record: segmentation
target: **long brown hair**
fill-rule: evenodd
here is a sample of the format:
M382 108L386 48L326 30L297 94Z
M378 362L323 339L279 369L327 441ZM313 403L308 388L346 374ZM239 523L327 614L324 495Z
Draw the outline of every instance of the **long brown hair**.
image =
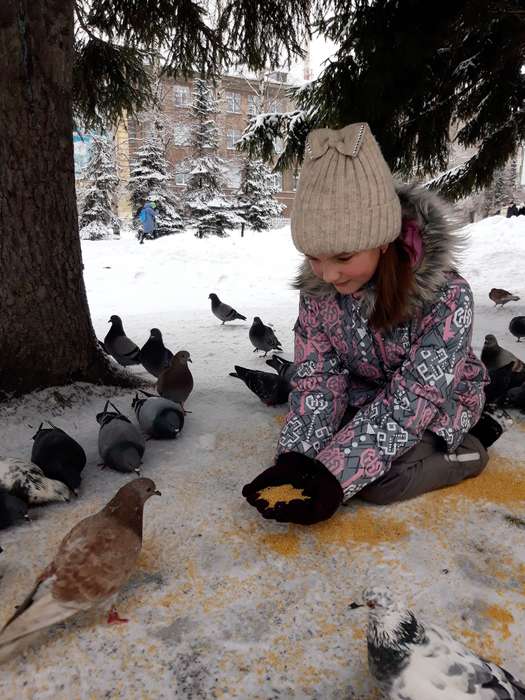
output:
M385 252L381 255L375 275L376 289L376 301L369 323L377 330L388 330L400 323L410 318L410 297L413 292L415 283L415 276L412 267L409 254L399 237L390 244Z

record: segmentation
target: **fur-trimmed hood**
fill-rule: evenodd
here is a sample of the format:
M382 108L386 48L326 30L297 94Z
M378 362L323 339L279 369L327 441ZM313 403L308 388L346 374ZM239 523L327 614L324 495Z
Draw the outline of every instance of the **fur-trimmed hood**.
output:
M457 272L459 255L465 246L465 236L457 230L463 225L450 205L439 196L417 184L396 184L396 191L401 202L403 218L416 221L420 229L424 247L424 254L415 272L415 286L410 306L415 310L433 302L438 291L446 282L446 272ZM332 295L337 293L332 285L321 280L313 274L309 262L305 259L300 268L293 287L309 295L320 296ZM375 290L373 285L368 285L363 291L361 311L367 318L371 315L375 302Z

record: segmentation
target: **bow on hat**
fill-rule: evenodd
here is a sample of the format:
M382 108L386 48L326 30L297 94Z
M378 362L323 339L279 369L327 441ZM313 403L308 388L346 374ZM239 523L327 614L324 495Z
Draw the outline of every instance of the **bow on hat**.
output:
M369 129L368 124L363 122L352 124L338 130L334 130L326 128L314 130L309 134L306 145L307 150L311 158L315 159L324 155L328 149L333 148L343 155L351 157L356 157L361 146L365 132Z

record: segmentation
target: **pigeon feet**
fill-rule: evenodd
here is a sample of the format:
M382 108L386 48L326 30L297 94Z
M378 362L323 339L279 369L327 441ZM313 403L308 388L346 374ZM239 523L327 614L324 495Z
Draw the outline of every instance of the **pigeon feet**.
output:
M107 622L107 624L121 624L128 623L129 619L120 618L119 614L115 607L112 607L108 615Z

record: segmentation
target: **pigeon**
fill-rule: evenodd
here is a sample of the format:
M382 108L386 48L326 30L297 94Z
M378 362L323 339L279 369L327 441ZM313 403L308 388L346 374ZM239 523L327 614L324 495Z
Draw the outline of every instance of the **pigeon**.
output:
M517 408L521 410L521 411L525 410L525 381L521 386L508 389L504 397L502 402L504 406L509 407Z
M44 428L42 422L33 438L34 442L31 454L31 461L40 467L47 478L61 481L72 491L77 495L81 480L81 473L86 463L86 455L81 445L64 431L48 422L51 428Z
M254 352L260 350L264 352L266 356L269 351L274 350L282 351L282 348L272 328L264 325L260 317L255 317L249 332L249 337L251 342L254 347Z
M71 495L69 488L60 481L47 478L40 467L36 465L21 459L5 457L0 457L0 487L31 505L40 505L53 502L69 502Z
M159 439L172 439L176 438L182 429L184 424L184 412L182 406L167 399L142 392L146 398L140 398L137 392L131 404L141 428L149 437Z
M290 383L279 375L274 373L244 368L236 365L235 368L235 373L230 373L230 376L241 379L246 385L262 402L268 406L280 405L287 402L291 388Z
M159 395L176 403L180 403L184 411L184 403L190 395L194 385L192 374L188 366L188 362L192 362L190 355L188 351L183 350L176 353L171 362L170 367L162 371L157 382L157 390Z
M242 320L246 320L246 317L240 314L230 306L220 301L219 297L214 293L210 293L208 298L211 299L211 309L213 314L221 321L223 326L228 321L233 321L238 319Z
M513 363L509 363L509 364L489 372L490 381L484 388L485 395L487 404L493 404L503 401L511 385L513 373Z
M496 664L482 659L450 636L448 632L436 626L428 625L423 626L413 613L395 600L388 588L374 587L365 591L364 600L369 609L367 637L369 670L378 682L386 698L393 700L476 700L525 700L525 685ZM350 607L360 607L354 604Z
M0 489L0 530L11 526L24 519L28 520L29 519L27 514L28 506L26 502L2 489Z
M171 351L164 346L162 335L160 330L156 328L152 328L150 332L150 337L140 350L140 361L143 366L149 373L158 378L163 369L169 367L173 354Z
M140 475L140 467L145 449L145 441L138 428L111 403L106 400L104 410L96 415L96 419L100 426L98 440L98 445L103 467L110 467L124 473L135 472ZM110 405L114 410L109 410Z
M134 569L142 546L143 510L144 504L152 495L160 495L152 479L135 479L123 486L101 511L82 520L73 527L60 544L53 560L38 577L32 589L0 632L0 661L4 660L31 640L34 633L65 620L79 612L103 604L111 606L111 601L126 582ZM108 617L108 623L127 622L119 617L115 608L111 607Z
M292 362L278 355L274 354L270 359L266 360L266 364L276 370L280 376L287 380L288 382L292 381L297 369L296 365Z
M135 343L126 336L123 327L121 318L113 314L108 321L113 325L104 339L104 345L106 352L112 356L120 365L127 366L140 364L140 349Z
M509 325L509 331L516 337L518 342L520 342L521 338L525 337L525 316L517 316L512 319Z
M492 333L485 336L485 340L482 351L481 356L482 361L490 372L512 363L512 370L516 372L520 372L525 370L525 366L522 361L509 351L499 346L497 339Z
M495 302L496 308L499 304L502 307L507 303L511 301L519 301L521 298L503 289L492 288L489 293L489 298Z

